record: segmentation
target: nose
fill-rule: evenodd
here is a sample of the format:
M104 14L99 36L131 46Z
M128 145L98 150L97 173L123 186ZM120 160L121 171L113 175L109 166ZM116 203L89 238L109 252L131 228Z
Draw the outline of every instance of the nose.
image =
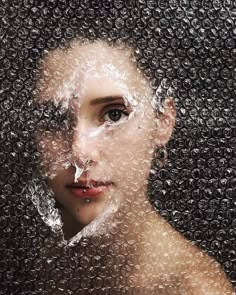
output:
M92 136L91 128L85 126L85 125L81 123L75 128L72 143L72 154L73 158L76 162L81 164L84 165L90 163L94 163L93 164L99 161L100 156L98 139L97 136Z

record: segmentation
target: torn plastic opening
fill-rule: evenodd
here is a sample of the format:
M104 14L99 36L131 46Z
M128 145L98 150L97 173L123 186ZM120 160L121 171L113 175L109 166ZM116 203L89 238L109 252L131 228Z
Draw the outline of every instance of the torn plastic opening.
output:
M163 80L155 96L148 82L137 68L136 64L130 57L130 52L123 49L108 47L102 42L80 45L75 42L66 54L63 50L48 53L44 58L42 69L42 78L38 85L41 89L36 100L38 104L52 103L52 111L48 113L47 121L53 120L54 125L45 125L37 139L41 154L41 170L50 188L54 193L54 197L60 205L61 227L65 228L66 223L72 222L72 226L78 227L78 233L72 238L74 243L77 236L100 233L100 223L103 223L105 216L109 216L117 211L122 202L127 202L136 194L136 201L141 204L147 197L145 193L148 175L156 143L160 143L167 140L164 132L158 142L155 138L163 128L172 128L171 124L163 123L156 114L156 109L160 107L161 96L165 95L170 86ZM53 227L53 221L47 215L44 219ZM53 102L58 110L53 111ZM58 218L55 222L56 228L59 223ZM121 57L122 52L126 54ZM131 138L135 133L136 137Z
M73 128L70 132L72 132L71 141L75 135L82 136L82 140L91 141L93 148L104 149L111 139L116 143L116 136L120 136L130 125L135 124L135 120L141 120L137 129L142 131L142 122L144 122L147 115L145 108L148 100L150 102L150 93L142 94L142 95L138 92L132 95L124 84L115 82L122 89L123 95L122 95L125 106L131 108L131 110L128 116L117 122L105 122L99 126L88 129L83 135L79 135L80 129L79 129L81 118L76 119L78 126ZM81 191L85 193L84 202L89 205L94 202L89 197L85 197L88 190L94 189L92 173L93 169L93 159L92 159L81 154L80 148L80 144L76 145L75 143L71 142L74 146L73 152L69 147L64 154L60 154L60 147L64 146L63 142L67 142L67 138L60 137L54 147L59 150L52 159L49 158L49 169L42 166L44 170L44 175L52 181L57 177L57 171L66 170L74 168L73 182L78 184L80 178L86 176L86 186L76 188ZM103 222L108 218L118 210L120 202L119 198L122 199L122 192L120 192L120 198L109 196L110 201L106 204L105 209L71 239L69 239L72 244L79 240L83 236L100 234L100 228L99 224L103 224L102 228L104 231L104 226ZM61 227L62 232L62 221L60 215L57 209L53 210L52 207L55 206L55 202L45 204L44 210L48 207L51 212L54 212L54 218L49 217L50 214L44 214L41 204L39 211L45 221L52 229L54 231ZM77 106L77 110L73 108L73 117L80 116L83 103L78 96L72 96L65 104L60 100L56 100L57 106L60 104L64 110L69 111L71 107L71 103L70 100L74 100ZM34 200L34 204L39 208L39 200ZM110 180L108 176L102 176L104 181ZM115 164L110 162L111 169L115 169ZM52 190L47 196L53 198ZM140 189L134 187L134 191L138 191ZM44 151L45 146L40 148ZM99 180L98 174L95 178ZM126 173L124 168L123 172L119 173ZM78 111L78 115L74 113ZM150 155L152 155L152 151L150 151Z
M1 125L0 140L3 148L0 153L1 215L1 272L0 292L6 294L128 294L184 294L195 293L232 294L218 265L201 250L185 239L185 234L218 259L235 283L234 252L235 225L234 198L234 115L235 15L234 1L127 1L4 1L0 5L0 36ZM172 101L164 99L174 96L169 92L176 89L175 101L178 107L177 128L173 139L169 142L174 123L175 112ZM34 180L22 193L21 189L34 172ZM118 97L122 99L99 102L97 98ZM34 131L38 149L36 153L32 140ZM166 222L165 218L178 229L180 234ZM36 60L42 55L42 62L39 68ZM39 105L37 114L33 109L34 102ZM34 97L31 91L35 84L36 89ZM152 194L152 208L148 194Z

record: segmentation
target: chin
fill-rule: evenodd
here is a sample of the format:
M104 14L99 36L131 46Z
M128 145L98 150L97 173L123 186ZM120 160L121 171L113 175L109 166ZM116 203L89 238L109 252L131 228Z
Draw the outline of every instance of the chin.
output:
M74 216L75 220L83 226L85 226L92 222L97 216L96 216L92 218L88 216L85 216L84 214L79 216L77 215L78 216Z
M79 223L84 226L88 225L90 223L96 218L102 214L104 210L99 210L99 213L97 213L98 209L96 208L91 208L90 210L88 209L80 209L80 212L75 212L74 217L78 223Z

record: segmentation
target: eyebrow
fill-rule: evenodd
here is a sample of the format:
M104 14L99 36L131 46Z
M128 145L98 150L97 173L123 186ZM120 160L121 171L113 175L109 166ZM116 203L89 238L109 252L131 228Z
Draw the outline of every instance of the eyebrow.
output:
M111 102L118 100L122 100L121 99L123 100L123 97L121 96L115 95L117 96L111 96L99 97L94 99L89 103L92 105L100 104L104 103Z

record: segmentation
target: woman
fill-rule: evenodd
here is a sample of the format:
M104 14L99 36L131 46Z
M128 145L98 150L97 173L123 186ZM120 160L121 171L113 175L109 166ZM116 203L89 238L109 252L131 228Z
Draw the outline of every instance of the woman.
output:
M45 219L53 228L62 226L64 237L71 245L84 236L104 236L108 233L115 234L117 245L126 245L119 248L117 255L126 255L126 261L118 265L126 270L126 274L116 282L120 286L125 284L134 288L149 286L154 286L154 294L233 294L233 290L216 262L174 230L152 207L147 196L147 181L155 151L163 150L171 136L175 121L175 107L172 99L167 97L163 103L154 95L149 82L144 77L135 62L134 51L122 44L111 45L103 41L88 41L74 40L67 49L57 49L48 53L42 60L40 65L41 75L37 88L35 101L41 112L42 117L37 129L36 139L42 160L42 172L46 178L61 215L62 223L60 223L56 210L52 219L49 213Z
M174 124L175 112L172 100L166 100L162 116L157 116L153 109L152 102L154 98L148 83L137 70L134 63L130 62L131 52L121 47L110 47L104 42L87 43L82 46L79 42L75 42L68 51L60 50L50 53L44 60L45 65L43 77L39 85L39 92L37 99L39 103L53 102L60 105L62 110L71 116L69 126L62 131L59 124L48 129L38 133L38 141L42 149L44 170L49 178L49 186L53 189L57 201L63 206L62 211L68 218L74 217L71 221L77 222L71 228L78 232L102 212L109 199L119 201L117 194L123 198L134 198L134 192L130 191L135 186L135 195L142 195L146 199L146 185L155 146L164 146L170 137ZM68 54L68 59L64 59L64 54ZM66 236L71 235L64 229ZM56 78L54 73L59 74Z

